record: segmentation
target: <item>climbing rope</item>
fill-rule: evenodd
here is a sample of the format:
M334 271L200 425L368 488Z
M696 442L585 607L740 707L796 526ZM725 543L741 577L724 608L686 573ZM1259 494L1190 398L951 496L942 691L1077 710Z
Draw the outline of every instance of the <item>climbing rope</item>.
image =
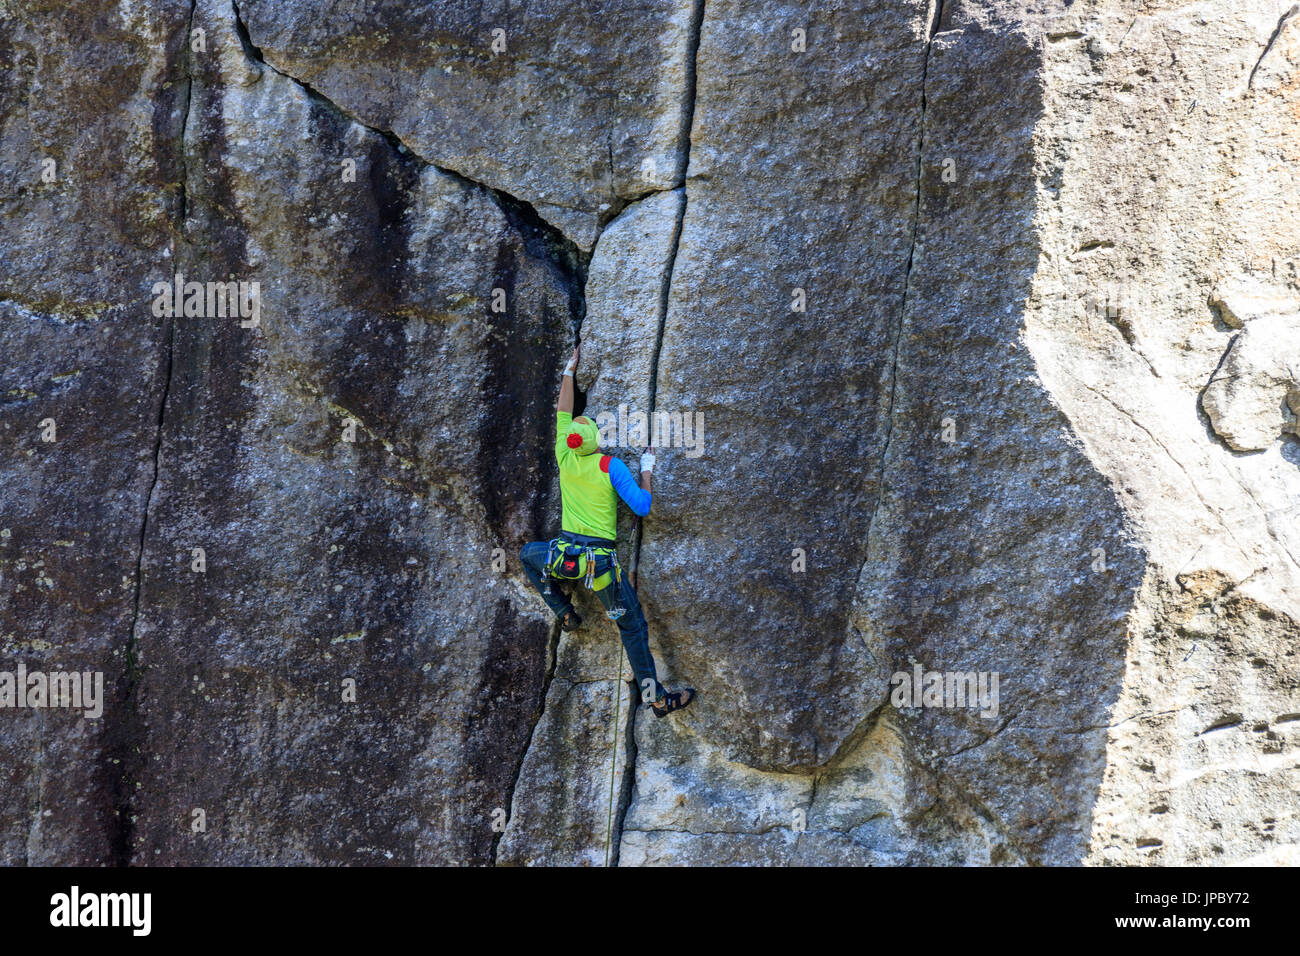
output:
M614 681L614 728L611 755L611 767L606 837L605 842L605 867L610 866L610 851L612 831L612 819L614 804L614 786L616 775L618 732L622 693L623 646L620 639L620 653L618 665Z

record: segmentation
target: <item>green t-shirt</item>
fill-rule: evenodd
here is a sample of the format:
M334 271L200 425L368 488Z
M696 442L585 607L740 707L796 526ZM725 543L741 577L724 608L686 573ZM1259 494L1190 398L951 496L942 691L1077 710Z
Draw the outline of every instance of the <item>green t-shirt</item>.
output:
M556 459L559 466L562 497L562 529L566 532L615 540L617 531L617 496L607 471L609 457L597 453L581 454L567 445L568 436L573 432L571 412L557 411L557 434L555 448Z

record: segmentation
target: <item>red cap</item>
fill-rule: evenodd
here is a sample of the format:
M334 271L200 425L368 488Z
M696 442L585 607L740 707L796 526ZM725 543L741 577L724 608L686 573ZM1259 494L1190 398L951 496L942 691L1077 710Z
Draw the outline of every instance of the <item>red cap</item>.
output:
M571 433L567 439L567 444L570 449L577 449L582 445L583 439L581 435L577 433Z

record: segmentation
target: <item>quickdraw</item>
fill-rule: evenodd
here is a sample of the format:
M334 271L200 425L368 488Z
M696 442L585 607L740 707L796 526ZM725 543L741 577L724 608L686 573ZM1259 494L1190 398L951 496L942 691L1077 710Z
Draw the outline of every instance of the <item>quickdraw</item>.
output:
M542 571L542 578L544 586L543 594L548 596L552 593L550 586L550 576L556 542L553 539L548 546L547 558Z

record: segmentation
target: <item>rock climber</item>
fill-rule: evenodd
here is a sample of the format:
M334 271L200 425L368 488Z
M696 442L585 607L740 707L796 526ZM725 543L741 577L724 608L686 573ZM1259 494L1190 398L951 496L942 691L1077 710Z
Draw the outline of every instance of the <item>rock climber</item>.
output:
M610 455L599 455L599 431L594 422L584 416L573 418L575 370L580 356L576 346L563 374L557 406L556 452L562 496L562 531L557 539L527 543L520 555L526 575L560 621L563 631L574 631L583 621L555 580L581 582L596 593L610 618L615 620L643 700L651 705L658 718L688 706L697 693L692 687L670 693L659 683L648 641L648 627L633 583L619 564L615 547L618 497L641 518L648 514L651 506L651 474L655 458L652 449L641 455L639 487L624 462Z

